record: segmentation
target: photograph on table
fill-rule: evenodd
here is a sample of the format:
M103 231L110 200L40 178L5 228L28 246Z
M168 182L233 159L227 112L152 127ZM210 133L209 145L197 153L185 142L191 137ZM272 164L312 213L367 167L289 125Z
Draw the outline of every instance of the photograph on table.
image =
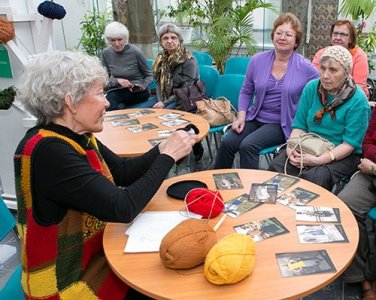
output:
M105 115L104 120L106 122L118 120L129 119L129 116L126 114L119 114L115 115Z
M294 184L298 182L300 179L296 177L291 176L279 173L280 174L278 174L265 182L263 183L268 184L274 184L278 186L278 193L282 193Z
M296 226L299 239L300 243L323 243L348 242L348 239L345 233L343 226L338 224L298 224Z
M166 126L171 127L179 126L183 124L189 123L189 121L184 119L174 119L164 122L161 123Z
M148 141L153 147L157 145L167 139L165 138L157 138L153 139L149 139Z
M111 123L111 124L113 127L124 126L129 126L139 124L141 123L137 120L139 119L119 119L117 120L113 120Z
M281 195L277 197L277 202L284 205L289 207L295 209L296 206L302 206L306 205L311 201L319 196L318 194L312 192L302 188L298 187L289 193L286 193Z
M167 137L171 135L175 130L158 130L157 132L159 137Z
M131 118L136 118L141 117L146 115L151 114L155 112L154 110L146 109L141 109L141 110L129 113L127 113L127 116Z
M151 130L159 127L151 123L147 123L145 124L139 125L127 127L126 129L131 132L134 133L139 133L145 131Z
M254 221L235 226L233 228L235 232L243 234L248 235L256 242L289 232L289 231L277 218L273 217L269 218L259 221Z
M244 194L230 200L225 203L224 213L232 217L233 218L235 218L241 215L262 204L263 203L259 203L251 201L248 194L244 193Z
M257 183L252 183L249 195L250 200L254 202L256 202L274 204L276 203L277 193L277 185L273 184L267 184L261 183L263 184Z
M216 186L217 190L224 190L239 189L243 189L244 187L242 183L238 173L237 172L233 172L231 173L227 173L213 174L214 181Z
M338 208L323 207L311 206L297 206L295 207L296 215L296 220L299 221L325 222L340 223L340 213Z
M276 257L281 273L283 277L289 277L298 276L321 273L336 272L336 269L329 256L326 250L312 250L314 251L294 252L280 253L276 253Z
M177 113L167 113L169 114L164 114L157 117L157 118L162 120L167 121L179 118L180 117L184 115Z

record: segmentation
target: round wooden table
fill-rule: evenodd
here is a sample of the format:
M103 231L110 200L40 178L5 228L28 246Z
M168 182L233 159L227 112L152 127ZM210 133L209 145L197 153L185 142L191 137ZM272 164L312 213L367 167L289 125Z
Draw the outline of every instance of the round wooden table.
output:
M280 204L264 204L234 219L228 216L217 231L218 240L233 232L233 226L252 221L259 221L266 218L276 217L290 232L283 234L256 243L256 265L252 274L237 284L231 285L217 286L207 281L203 273L203 265L187 271L178 271L165 268L162 264L158 253L137 253L127 254L123 252L127 238L124 233L128 225L111 223L106 225L103 242L106 257L111 267L118 276L130 286L155 299L297 299L308 295L324 287L334 280L344 271L351 261L356 250L359 236L357 223L351 212L341 200L328 191L310 182L301 179L284 192L289 192L297 187L301 187L320 195L308 205L334 207L340 210L341 223L349 240L348 243L305 244L299 243L295 225L310 222L296 222L295 217L295 210ZM223 173L238 172L245 189L227 190L220 190L225 202L243 193L248 193L252 183L262 183L278 174L269 171L236 169L229 170L211 170L183 175L166 180L145 209L150 211L181 210L185 204L181 201L166 196L166 189L173 183L181 180L196 179L206 182L210 190L215 188L213 173ZM282 277L275 257L275 253L304 251L325 249L329 255L337 272L291 277ZM221 215L209 222L214 227Z
M137 108L133 109L129 109L112 111L107 113L103 126L102 132L96 133L95 136L105 145L115 153L122 157L130 157L142 155L154 146L148 140L163 138L158 135L158 131L167 130L175 130L178 128L184 127L190 123L195 125L200 131L199 135L200 141L208 134L210 127L208 122L203 118L197 115L182 111L166 109L146 109L146 110L153 112L142 116L129 116L129 114L140 112L145 109ZM121 119L109 119L110 116L123 115L128 114L129 119L123 119L125 121L132 119L137 119L140 125L151 123L158 127L153 129L135 133L128 130L127 128L136 125L114 126L112 122L120 121ZM171 127L161 124L167 121L158 118L159 116L169 114L169 113L180 114L179 119L187 120L189 122L176 126Z

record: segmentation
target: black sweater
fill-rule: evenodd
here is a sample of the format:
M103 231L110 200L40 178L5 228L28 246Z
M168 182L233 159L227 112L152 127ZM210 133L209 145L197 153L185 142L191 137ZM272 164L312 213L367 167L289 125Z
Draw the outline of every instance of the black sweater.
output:
M141 212L162 184L174 162L170 156L159 154L159 148L155 147L145 154L134 158L120 158L105 146L98 141L98 147L113 176L115 185L103 175L94 170L89 164L85 156L80 154L69 144L59 139L45 139L36 147L32 156L32 173L33 213L37 222L43 225L56 224L62 219L68 209L73 209L86 212L104 221L119 222L130 222ZM62 126L53 125L43 127L65 136L75 141L85 149L85 138ZM25 140L36 133L39 128L31 128L26 135Z

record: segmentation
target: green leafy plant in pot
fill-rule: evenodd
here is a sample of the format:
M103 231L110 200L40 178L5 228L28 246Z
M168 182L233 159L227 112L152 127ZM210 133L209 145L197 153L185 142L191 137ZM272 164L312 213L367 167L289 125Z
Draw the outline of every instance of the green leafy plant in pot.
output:
M194 43L199 49L207 49L213 58L220 74L224 72L224 65L234 48L238 46L238 52L241 47L245 46L249 55L256 52L255 42L252 37L253 27L253 18L252 13L258 8L273 9L273 5L260 0L235 1L229 0L183 0L175 7L169 6L167 10L170 17L175 17L178 23L183 20L191 26L202 30L204 33L201 39L195 40Z

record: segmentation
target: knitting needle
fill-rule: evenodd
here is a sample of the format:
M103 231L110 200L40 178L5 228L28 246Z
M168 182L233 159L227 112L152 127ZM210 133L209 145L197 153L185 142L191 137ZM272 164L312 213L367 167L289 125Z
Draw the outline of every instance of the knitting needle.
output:
M214 227L214 231L217 231L220 226L224 221L227 215L225 214L223 214L223 216L221 218Z

